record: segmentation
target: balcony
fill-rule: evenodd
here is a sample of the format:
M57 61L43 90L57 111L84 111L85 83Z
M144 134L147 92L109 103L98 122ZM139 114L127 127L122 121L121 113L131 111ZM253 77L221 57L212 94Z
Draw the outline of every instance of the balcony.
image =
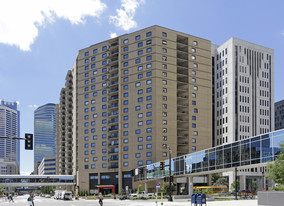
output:
M109 143L109 146L118 146L119 144L120 143L116 140L117 141L111 141L111 143Z
M113 101L117 100L116 101L120 98L119 97L117 94L116 96L112 96L109 98L109 102Z
M110 169L117 169L118 167L118 163L111 163L111 166L107 167Z
M119 72L118 71L118 66L113 66L109 69L109 73Z
M187 111L177 111L178 115L188 115L190 113Z
M177 95L177 98L180 99L188 99L188 95Z
M109 113L108 114L109 117L116 116L119 114L118 110L114 111L113 111Z
M189 144L188 141L184 141L182 142L178 142L178 145L183 146L185 146Z
M115 149L111 149L108 153L109 154L113 154L118 153L118 148L113 148Z
M116 81L112 81L109 85L109 87L117 87L119 83L118 80Z
M110 156L112 157L108 159L109 162L118 161L119 159L118 155L114 155L116 156Z
M109 139L118 139L119 136L118 133L112 133L109 137Z
M109 122L108 120L109 125L113 125L118 124L119 120L118 118L115 118L111 119Z
M113 81L113 80L118 78L118 73L114 73L109 76L109 80Z
M177 121L180 122L188 122L190 120L187 118L177 118Z
M111 110L119 108L118 107L118 103L115 103L111 104L108 108Z
M177 137L180 138L188 138L190 136L187 134L177 134Z
M180 131L182 130L186 131L190 128L186 126L183 127L181 126L176 129Z
M109 94L113 95L117 94L119 89L118 88L114 88L114 89L109 90Z
M112 126L109 128L109 132L117 132L119 128L118 126Z
M108 59L108 64L109 66L113 65L118 64L118 58L117 57L109 60Z

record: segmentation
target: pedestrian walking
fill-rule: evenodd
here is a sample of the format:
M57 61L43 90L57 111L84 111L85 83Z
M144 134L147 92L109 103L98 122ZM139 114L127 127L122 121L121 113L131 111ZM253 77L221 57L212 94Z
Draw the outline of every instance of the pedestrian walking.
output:
M9 204L12 200L13 204L14 202L12 194L9 194Z
M99 193L99 197L97 198L99 198L99 202L100 206L103 206L103 197L102 193Z
M32 193L31 193L27 200L28 202L28 206L34 206L33 200L33 196Z

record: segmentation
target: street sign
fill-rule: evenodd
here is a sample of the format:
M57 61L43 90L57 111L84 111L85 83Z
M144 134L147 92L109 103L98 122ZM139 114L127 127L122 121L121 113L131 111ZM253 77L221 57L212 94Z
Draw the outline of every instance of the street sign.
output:
M156 189L160 189L160 183L158 181L156 184Z

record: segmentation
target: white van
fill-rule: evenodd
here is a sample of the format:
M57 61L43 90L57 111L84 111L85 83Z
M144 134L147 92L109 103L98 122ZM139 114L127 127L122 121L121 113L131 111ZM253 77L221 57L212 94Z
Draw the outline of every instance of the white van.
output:
M64 190L56 190L54 193L54 199L59 200L57 199L61 199L61 195L63 191Z
M65 200L72 200L72 192L68 191L62 191L60 197L60 199Z

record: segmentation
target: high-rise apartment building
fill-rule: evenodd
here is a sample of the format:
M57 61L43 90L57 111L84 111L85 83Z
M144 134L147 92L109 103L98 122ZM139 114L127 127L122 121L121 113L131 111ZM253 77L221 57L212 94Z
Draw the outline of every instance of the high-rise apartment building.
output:
M0 99L0 136L11 137L19 137L20 133L20 113L17 109L18 102L7 102ZM0 139L0 148L1 170L1 174L19 174L20 166L20 147L19 140L11 139Z
M207 148L211 146L212 105L211 103L212 93L211 42L207 40L158 26L153 26L148 28L105 41L80 50L72 70L67 75L65 88L61 90L61 95L57 113L60 117L57 121L64 121L59 124L57 140L58 148L59 174L69 171L77 176L77 183L81 189L94 193L98 191L116 189L116 193L127 187L132 188L131 170L138 166L148 164L168 158L169 147L172 151L172 156L176 156L186 154ZM70 148L66 145L70 139ZM74 90L66 91L66 87ZM67 107L67 100L71 106ZM71 136L66 136L68 131ZM67 149L71 153L66 153Z
M282 100L275 103L275 130L283 129L284 127L284 100Z
M214 78L214 114L215 120L213 128L214 134L214 145L218 145L232 142L275 130L274 129L274 64L273 60L274 54L273 50L268 48L235 38L232 38L220 46L212 46Z
M235 38L232 38L220 46L212 45L212 55L213 85L214 89L213 102L214 107L213 140L215 146L233 142L269 132L274 130L274 53L272 49ZM241 189L252 189L254 180L258 185L262 185L262 178L265 168L252 168L238 171ZM229 186L234 180L233 172L222 173L225 176L229 176Z
M73 70L69 70L66 76L66 80L65 87L61 89L60 96L60 101L58 105L56 105L56 119L57 123L56 132L56 174L63 175L76 175L76 171L78 171L77 164L78 159L77 158L77 148L76 127L76 122L72 120L76 118L76 110L73 110L76 100L73 96L73 92L77 91L72 88L77 84L74 76L72 73Z
M35 174L39 174L38 173L37 169L43 158L47 156L55 156L56 154L56 120L56 105L52 103L49 103L44 105L37 108L34 112L34 162Z

